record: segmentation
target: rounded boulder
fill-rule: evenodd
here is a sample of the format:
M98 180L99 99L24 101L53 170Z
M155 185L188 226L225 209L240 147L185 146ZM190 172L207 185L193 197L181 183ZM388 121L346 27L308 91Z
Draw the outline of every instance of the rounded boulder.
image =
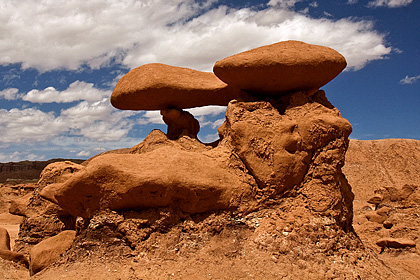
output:
M346 66L346 60L341 54L330 48L322 46L309 44L298 41L285 41L249 50L226 58L217 62L214 66L213 70L216 76L226 83L246 91L276 94L301 90L311 90L318 89L326 84L337 76Z
M152 63L141 66L130 71L119 80L111 96L111 104L118 109L127 110L160 110L172 108L181 109L198 107L210 105L219 105L226 106L230 101L238 96L240 91L237 89L231 88L225 83L220 80L211 72L203 72L187 68L178 67L157 63Z
M65 230L54 236L46 239L37 244L31 249L30 256L30 265L29 267L31 276L37 273L45 268L60 258L60 256L66 252L71 246L76 236L76 232L72 230Z

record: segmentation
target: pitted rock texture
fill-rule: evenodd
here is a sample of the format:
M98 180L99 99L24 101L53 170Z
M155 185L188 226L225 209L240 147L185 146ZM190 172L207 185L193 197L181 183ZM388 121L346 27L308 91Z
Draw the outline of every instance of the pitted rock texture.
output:
M237 87L243 90L255 92L262 92L276 94L300 90L314 90L318 89L326 84L338 75L346 66L346 61L344 57L333 49L323 46L313 45L298 41L286 41L264 46L250 50L228 57L217 62L214 66L213 70L217 77L229 85Z
M111 102L114 107L124 110L159 110L173 108L181 109L212 105L227 105L229 101L237 97L240 92L238 89L232 88L217 78L213 73L207 72L203 72L191 69L172 66L156 63L141 66L132 70L119 80L111 96Z
M36 186L33 192L11 202L9 212L13 214L25 217L20 225L19 236L15 241L14 251L28 255L31 248L46 238L59 234L63 230L70 230L75 228L76 217L72 216L66 211L57 205L55 199L48 191L44 191L44 187L48 185L52 189L57 183L64 182L74 174L81 170L83 166L70 161L65 161L61 162L55 162L47 165L41 173L41 177ZM49 199L44 199L40 194L42 194Z
M225 124L220 128L221 142L214 148L207 146L192 138L185 136L173 141L160 131L154 131L140 144L133 148L130 155L118 154L106 154L94 158L80 171L62 183L49 185L42 190L51 193L61 207L75 216L92 217L96 211L109 209L118 210L133 208L174 207L191 214L221 209L235 209L246 212L270 199L279 199L287 192L301 198L305 206L317 212L335 218L340 225L350 229L352 211L351 206L352 196L350 188L341 172L351 126L327 100L322 90L309 97L305 92L293 93L279 98L255 101L255 96L243 94L241 101L232 101L228 106Z
M419 265L420 261L420 218L419 214L420 202L420 141L411 139L383 139L381 140L351 140L346 156L346 161L343 171L351 185L355 194L354 207L354 229L366 247L378 253L379 258L387 266L392 268L399 279L420 279ZM416 244L416 248L409 246L402 248L401 244L410 245Z
M221 145L227 145L235 151L255 178L259 186L260 199L266 199L273 198L287 191L295 191L304 196L308 207L315 211L334 216L340 224L350 229L352 218L352 205L353 195L350 187L341 172L341 168L344 164L344 158L348 145L348 137L352 129L350 123L340 115L339 111L328 102L323 91L319 91L310 97L304 92L293 93L277 99L267 99L267 101L252 101L252 96L247 98L251 101L233 101L229 104L226 115L226 121L219 131L222 140Z

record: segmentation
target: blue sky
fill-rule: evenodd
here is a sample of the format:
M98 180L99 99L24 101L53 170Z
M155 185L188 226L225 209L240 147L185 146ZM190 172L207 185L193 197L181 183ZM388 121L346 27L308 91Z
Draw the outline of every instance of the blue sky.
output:
M210 72L216 61L233 54L256 47L290 39L332 47L344 55L348 63L346 70L323 88L329 99L353 125L352 139L412 138L420 140L420 5L418 0L260 0L239 1L215 0L153 0L147 1L87 0L55 1L31 0L1 0L0 12L0 162L27 160L45 160L51 158L88 158L103 151L133 146L138 143L154 128L166 131L158 112L124 111L114 109L109 102L109 97L118 79L131 69L147 63L158 62ZM217 128L223 122L225 107L213 106L191 109L201 125L200 139L209 142L217 138Z

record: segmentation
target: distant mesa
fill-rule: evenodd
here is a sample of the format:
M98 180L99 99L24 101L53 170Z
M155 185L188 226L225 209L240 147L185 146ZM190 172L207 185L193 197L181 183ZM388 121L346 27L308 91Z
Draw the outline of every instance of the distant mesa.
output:
M47 161L26 161L16 162L0 163L0 183L15 184L30 182L34 180L38 180L40 176L41 171L49 164L55 162L70 161L81 164L84 160L76 159L64 159L60 158L58 159L51 159Z
M260 93L260 92L276 94L293 91L302 90L316 90L325 85L339 74L346 66L346 60L340 53L328 47L313 45L297 41L285 41L257 48L237 54L216 62L213 70L217 77L226 83L244 90Z

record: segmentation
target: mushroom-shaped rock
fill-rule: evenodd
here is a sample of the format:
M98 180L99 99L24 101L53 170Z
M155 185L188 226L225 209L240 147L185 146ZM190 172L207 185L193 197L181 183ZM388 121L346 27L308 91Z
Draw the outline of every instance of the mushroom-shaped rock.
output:
M226 106L229 101L237 97L240 91L237 89L231 88L226 84L218 79L213 73L207 72L203 72L191 69L172 66L156 63L144 65L134 69L129 72L119 80L111 96L111 102L114 107L124 110L159 110L173 108L181 109L205 106L210 105L221 105Z
M346 66L346 60L341 54L334 50L327 47L309 44L298 41L286 41L260 47L231 56L217 62L214 67L213 70L217 77L228 84L244 90L255 92L261 92L275 94L300 90L306 90L312 92L326 84L338 75Z

